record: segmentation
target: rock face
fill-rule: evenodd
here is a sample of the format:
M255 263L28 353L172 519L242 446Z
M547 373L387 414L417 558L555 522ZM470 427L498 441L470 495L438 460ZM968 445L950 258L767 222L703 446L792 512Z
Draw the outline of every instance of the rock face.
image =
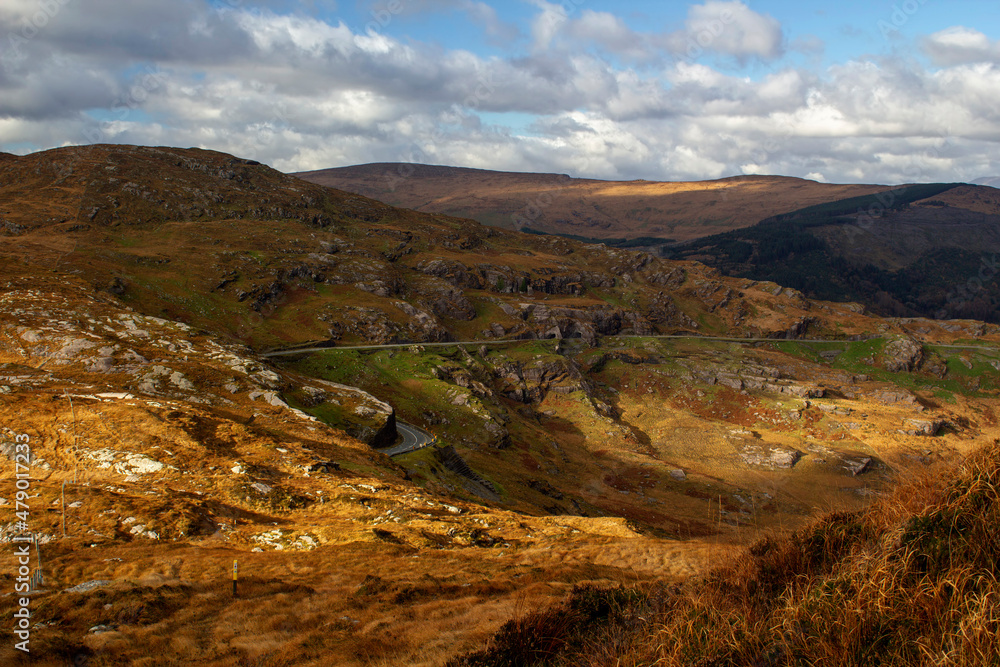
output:
M859 460L845 460L845 468L854 476L858 476L864 474L870 470L873 463L873 459L865 457Z
M883 351L882 364L885 369L891 372L911 372L919 366L923 358L923 348L919 343L909 338L901 338L887 343Z
M609 305L602 305L574 308L559 306L549 306L539 303L520 303L516 305L500 302L499 306L504 313L522 323L509 330L495 324L494 329L482 332L485 337L498 336L508 336L514 338L569 339L578 338L594 345L600 336L619 335L649 335L655 332L650 322L644 317L633 311Z
M902 405L914 407L918 412L924 409L919 403L916 396L910 392L904 389L885 389L873 393L870 397L879 402L890 405Z
M587 287L600 288L614 287L615 279L607 274L587 271L567 271L563 273L557 273L553 270L539 272L548 275L535 275L508 267L484 263L477 264L471 267L455 260L435 259L422 261L417 265L417 269L427 275L438 277L459 288L486 290L502 294L530 293L537 292L555 295L580 295Z
M943 425L944 421L935 419L924 420L918 419L908 419L905 423L905 433L909 435L932 436L936 436Z
M398 436L394 411L390 411L386 418L383 426L371 436L371 438L367 441L369 445L375 448L382 448L392 446L395 442Z
M465 296L461 290L450 286L446 286L438 291L430 305L434 313L440 317L466 321L474 319L476 315L475 307Z
M701 361L697 364L681 363L691 371L686 377L711 385L721 385L737 391L747 390L752 391L765 391L782 394L798 398L823 398L827 389L819 386L797 383L783 376L782 371L774 367L756 364L744 364L734 370Z
M744 462L750 465L761 466L771 468L779 468L790 469L800 460L803 454L797 450L778 446L758 445L746 445L739 454Z

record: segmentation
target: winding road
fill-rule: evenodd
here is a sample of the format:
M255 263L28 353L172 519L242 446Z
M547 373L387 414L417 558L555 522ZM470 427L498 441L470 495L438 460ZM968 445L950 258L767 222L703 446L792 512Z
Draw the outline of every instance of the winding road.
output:
M397 419L396 424L397 432L401 435L403 439L401 443L390 448L379 450L390 457L418 450L430 445L434 443L436 439L431 433L414 425L408 424Z
M305 353L336 351L392 349L408 348L416 346L425 347L444 347L460 345L486 345L491 346L495 345L543 341L556 339L511 339L505 340L456 341L450 342L421 342L343 346L321 346L283 349L260 353L260 357L267 357L290 356Z
M577 339L550 339L519 339L434 342L421 342L343 346L318 346L276 350L260 353L261 357L275 357L318 352L409 348L416 346L424 347L475 346L492 346L527 343L572 341ZM677 334L675 335L647 335L603 336L601 340L652 339L684 339L719 342L750 343L768 342L773 343L789 342L806 343L837 343L846 344L857 341L841 339L799 339L723 337L700 335ZM1000 351L997 347L974 345L954 345L930 343L923 343L931 346L949 349L960 349Z
M491 346L531 342L558 341L567 339L533 339L529 340L511 339L509 340L492 340L439 342L431 343L403 343L376 345L304 347L293 349L276 350L264 353L259 356L267 357L289 356L317 352L356 350L370 350L398 348L407 348L415 346L428 347L441 347L467 345L482 345ZM396 424L398 433L403 437L402 443L379 451L391 457L415 451L434 444L437 438L425 430L397 419ZM842 340L753 338L720 337L676 334L674 335L632 336L607 336L603 339L690 339L708 341L745 343L768 342L830 343L842 343L847 344L853 341ZM1000 351L998 348L984 346L952 345L937 344L939 348Z

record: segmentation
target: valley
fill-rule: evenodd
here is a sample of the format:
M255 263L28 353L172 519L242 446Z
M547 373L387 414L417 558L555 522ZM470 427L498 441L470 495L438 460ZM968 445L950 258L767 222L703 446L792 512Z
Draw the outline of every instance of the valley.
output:
M778 539L830 512L864 511L906 479L947 471L999 435L1000 327L978 321L872 317L859 303L819 301L774 281L729 276L698 262L485 226L469 218L408 210L287 176L250 160L194 149L89 146L0 160L0 255L0 424L3 453L0 487L5 508L15 503L17 435L31 438L30 522L45 583L32 595L34 664L244 664L441 665L481 646L506 621L557 604L578 585L672 585L697 579L761 538ZM15 520L1 525L3 587L13 590ZM426 432L430 445L397 454L400 426L415 442ZM6 628L1 659L19 664ZM240 561L239 594L231 595L232 561Z

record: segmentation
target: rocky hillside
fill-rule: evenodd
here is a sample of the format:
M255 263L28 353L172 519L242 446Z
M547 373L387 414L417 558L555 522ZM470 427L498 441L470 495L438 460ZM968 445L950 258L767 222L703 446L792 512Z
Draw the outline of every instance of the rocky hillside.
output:
M316 341L388 343L503 338L563 337L681 332L790 337L814 334L858 335L872 330L873 323L857 317L857 307L813 303L774 284L728 280L698 264L661 261L646 254L500 230L468 220L396 209L366 198L314 185L232 156L192 149L97 146L54 150L6 161L0 168L0 214L9 240L4 252L16 262L71 272L145 314L177 320L260 348Z
M534 516L469 502L446 492L428 491L408 481L409 471L341 430L289 404L307 395L309 411L377 415L381 402L361 391L266 365L247 348L223 342L183 324L137 313L73 276L22 276L6 267L0 271L0 502L5 514L0 526L4 586L13 591L17 563L12 540L25 534L14 513L16 499L27 508L27 527L37 540L42 584L31 593L32 628L30 657L13 650L12 605L4 609L3 664L111 664L156 658L163 664L208 664L272 660L279 652L296 664L368 664L377 657L399 663L439 662L488 633L520 603L544 604L572 583L595 576L614 580L637 567L652 576L655 568L639 560L656 553L660 571L690 572L702 565L708 545L681 550L640 534L623 519ZM234 559L240 564L239 597L231 597L228 578ZM30 471L30 490L18 497L14 471ZM13 465L26 436L29 446L23 467ZM586 557L574 564L561 557L569 550ZM601 560L599 552L610 547L617 558Z
M0 508L29 501L27 528L12 511L0 524L0 544L29 531L39 536L42 580L33 594L32 664L415 664L438 665L479 645L511 616L556 601L577 584L680 582L762 532L801 526L826 508L859 509L901 477L960 460L984 440L999 438L1000 329L977 322L869 318L857 305L816 302L776 283L726 278L699 263L485 227L472 220L404 210L312 184L228 155L196 150L99 146L0 159L0 208L5 232L0 277ZM387 457L397 419L433 433L433 446ZM31 491L17 497L17 445L30 439ZM17 558L11 548L0 554L0 581L13 590ZM3 664L20 662L9 629L0 631ZM318 344L320 351L265 357L268 348ZM229 579L234 559L240 566L239 594L233 598Z

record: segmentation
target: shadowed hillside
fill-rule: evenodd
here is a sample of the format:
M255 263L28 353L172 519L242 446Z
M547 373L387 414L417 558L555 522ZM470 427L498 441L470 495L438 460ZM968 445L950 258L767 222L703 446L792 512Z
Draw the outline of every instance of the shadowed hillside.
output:
M854 198L808 208L767 219L754 226L692 241L669 249L668 256L702 261L730 275L791 285L813 298L864 302L876 315L901 317L972 318L993 322L1000 321L997 255L1000 250L1000 191L993 188L961 184L925 184L900 187L877 195Z

